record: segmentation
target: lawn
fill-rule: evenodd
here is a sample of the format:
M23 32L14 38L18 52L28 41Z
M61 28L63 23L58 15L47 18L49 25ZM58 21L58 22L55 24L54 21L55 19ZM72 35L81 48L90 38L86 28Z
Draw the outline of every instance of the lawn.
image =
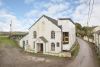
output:
M8 45L14 47L18 47L17 42L13 40L8 37L2 36L0 36L0 46L4 45Z

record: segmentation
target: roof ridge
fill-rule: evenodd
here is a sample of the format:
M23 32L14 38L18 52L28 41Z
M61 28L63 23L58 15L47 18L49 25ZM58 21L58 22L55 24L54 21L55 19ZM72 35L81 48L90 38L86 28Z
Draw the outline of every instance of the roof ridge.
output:
M42 15L46 17L57 21L57 20L46 15Z
M42 15L45 17L49 20L53 22L53 23L57 25L57 23L58 25L57 20L45 15Z

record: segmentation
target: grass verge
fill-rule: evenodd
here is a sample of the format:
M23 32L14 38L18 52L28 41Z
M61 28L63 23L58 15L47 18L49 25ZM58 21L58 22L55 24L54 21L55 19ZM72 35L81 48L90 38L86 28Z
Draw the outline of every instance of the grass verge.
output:
M13 40L8 37L4 37L6 36L2 37L4 36L0 36L0 46L7 45L15 47L18 47L17 43L18 44L17 42Z
M78 54L80 47L78 42L76 42L76 44L72 47L71 52L72 58L75 58Z

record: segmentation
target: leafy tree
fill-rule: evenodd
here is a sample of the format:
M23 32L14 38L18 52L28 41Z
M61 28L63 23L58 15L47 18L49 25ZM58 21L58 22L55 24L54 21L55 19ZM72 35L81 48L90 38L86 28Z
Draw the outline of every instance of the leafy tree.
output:
M81 24L77 23L75 23L76 29L76 34L78 37L82 37L86 36L90 38L93 38L92 29L93 31L94 27L88 27L86 26L82 27Z
M81 24L77 23L75 23L76 29L76 35L79 36L80 36L81 31L82 27Z

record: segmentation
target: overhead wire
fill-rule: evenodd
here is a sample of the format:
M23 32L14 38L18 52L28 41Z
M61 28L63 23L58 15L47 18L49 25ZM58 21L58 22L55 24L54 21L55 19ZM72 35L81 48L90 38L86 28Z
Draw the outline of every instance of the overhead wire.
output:
M92 0L89 0L89 8L87 21L87 26L89 26L89 22L90 22L93 10L94 2L94 0L90 1Z

